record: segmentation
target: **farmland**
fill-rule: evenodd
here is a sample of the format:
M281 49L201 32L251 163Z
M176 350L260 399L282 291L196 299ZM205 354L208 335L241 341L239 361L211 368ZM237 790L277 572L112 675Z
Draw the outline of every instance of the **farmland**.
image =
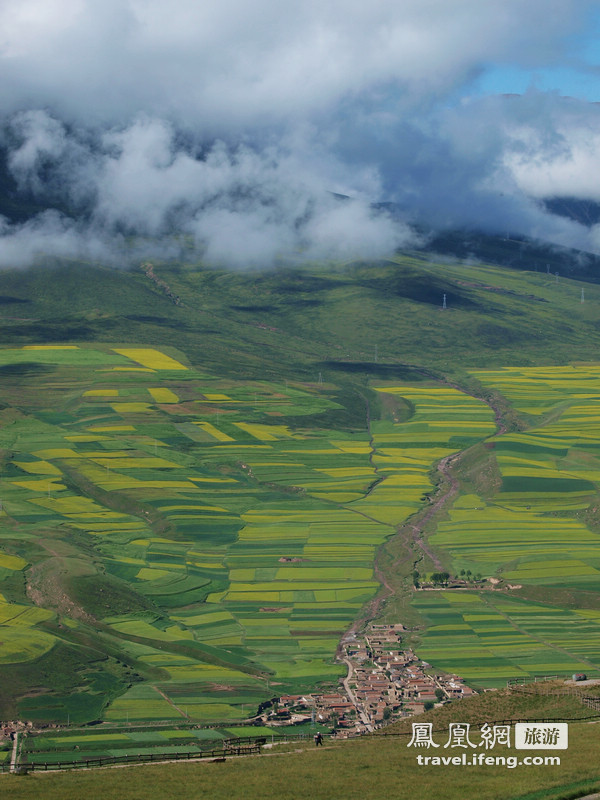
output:
M453 389L378 387L376 393L411 403L411 418L404 424L377 421L352 433L315 425L314 417L337 408L331 385L228 381L195 369L181 353L167 354L149 347L70 346L37 348L34 355L55 370L42 395L34 390L7 412L0 439L5 458L1 487L4 534L0 556L0 575L14 581L14 573L25 575L28 599L39 605L13 618L7 663L43 664L43 653L91 635L112 657L93 661L94 672L80 671L82 691L70 698L53 691L22 699L17 712L39 719L80 719L97 712L103 683L115 697L101 713L111 722L180 718L207 722L240 718L268 695L270 685L297 692L340 677L344 669L333 660L340 637L379 587L373 571L376 549L420 505L423 493L432 489L429 474L435 461L494 432L492 416L486 405ZM32 348L0 350L0 366L30 362ZM57 392L69 401L52 404Z
M600 565L600 534L595 518L596 496L600 476L598 416L600 412L600 371L597 365L575 365L564 367L477 370L472 373L481 383L501 393L527 422L527 430L508 433L487 443L486 461L493 460L497 481L479 494L465 493L458 498L429 541L450 554L452 570L492 577L513 588L511 600L497 592L451 594L447 591L434 598L419 597L414 603L427 615L429 623L421 654L436 664L485 685L503 678L595 670L599 669L600 607L588 597L596 589ZM568 607L556 608L555 599L567 597ZM452 655L459 645L461 656Z
M414 257L398 257L397 263L319 267L303 273L241 275L193 268L163 268L170 287L185 301L176 308L139 274L90 269L90 279L112 294L102 313L75 268L58 273L67 294L59 294L41 270L0 276L5 297L30 292L26 310L35 321L4 315L6 342L1 351L0 592L9 611L2 619L6 658L0 665L3 716L76 723L102 718L114 724L174 720L208 723L242 719L273 694L302 692L336 682L345 667L334 659L340 638L378 592L383 575L375 563L380 546L426 505L436 489L435 463L465 450L476 478L460 475L460 494L427 529L429 545L454 575L463 570L500 580L499 590L413 592L409 573L423 552L414 548L392 568L409 587L422 656L483 686L544 671L565 672L595 665L596 613L592 591L597 570L595 414L596 366L536 367L531 362L565 360L574 348L590 359L595 351L594 286L582 306L577 284L559 287L539 275L503 273L490 267L426 263ZM515 312L524 317L518 335L520 366L489 318ZM494 438L495 414L480 396L501 396L505 413L517 420L509 432ZM562 334L545 348L535 337L550 308L562 318ZM448 314L440 314L441 291L449 293ZM428 292L415 294L416 275Z
M594 427L590 416L600 373L594 368L552 370L552 395L547 374L534 370L473 371L476 380L503 393L517 411L544 424L489 440L496 428L491 409L480 400L447 386L374 383L371 390L386 411L360 431L343 432L314 424L319 414L336 410L335 385L229 381L195 369L181 353L100 345L35 350L56 371L46 390L67 392L70 401L59 410L32 391L0 432L5 460L1 489L5 530L0 557L0 573L7 588L4 664L41 664L51 651L93 635L105 653L80 670L81 692L71 698L57 690L22 698L17 712L40 719L85 719L93 713L115 723L177 719L210 722L240 719L267 697L271 686L282 692L304 691L344 674L334 657L340 638L379 586L373 570L377 548L420 508L433 488L432 467L441 459L487 441L486 456L494 459L500 480L495 492L461 492L428 541L451 559L452 569L523 584L590 590L598 569L598 535L581 515L592 500L600 468L594 457ZM598 660L598 610L560 609L524 597L449 591L415 595L414 605L427 624L419 653L425 660L481 685L496 685L509 678L589 669ZM31 348L1 350L0 360L13 365L30 358ZM16 573L27 580L25 605L13 594Z

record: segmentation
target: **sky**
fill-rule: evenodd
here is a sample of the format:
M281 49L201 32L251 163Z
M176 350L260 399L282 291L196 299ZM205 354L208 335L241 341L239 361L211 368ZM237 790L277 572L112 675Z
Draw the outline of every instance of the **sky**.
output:
M0 0L0 140L16 193L46 208L26 221L0 218L0 266L25 266L50 254L126 265L151 255L178 257L184 242L209 263L241 268L268 265L282 260L380 258L398 248L423 244L432 229L469 228L520 235L600 253L600 229L550 214L543 200L564 196L600 202L600 2L581 0L304 0L289 5L271 0L172 0Z
M597 4L590 4L590 7L583 16L583 25L577 25L577 32L565 38L565 52L559 63L541 64L529 66L507 63L489 63L485 65L481 74L473 83L473 90L481 95L511 93L523 94L530 89L549 92L555 92L561 95L591 102L600 102L600 10L593 7Z

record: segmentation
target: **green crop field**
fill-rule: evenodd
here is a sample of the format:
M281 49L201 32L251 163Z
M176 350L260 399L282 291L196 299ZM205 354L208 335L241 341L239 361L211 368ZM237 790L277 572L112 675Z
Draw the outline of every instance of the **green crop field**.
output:
M160 266L184 304L175 308L139 274L99 271L114 288L114 302L99 319L87 284L70 299L70 312L85 322L86 334L76 337L68 326L43 327L6 317L6 344L0 351L0 591L9 610L0 620L5 642L0 670L3 713L47 721L196 720L206 722L243 718L274 692L302 692L336 682L346 669L334 659L339 639L379 590L376 554L413 515L421 513L437 490L436 462L466 450L474 466L447 508L427 525L429 545L455 575L464 570L500 581L496 590L470 593L486 606L484 622L501 628L498 641L474 619L445 592L410 592L422 653L431 661L487 685L550 668L561 673L596 665L596 607L591 598L600 566L594 506L600 469L596 425L600 369L591 363L568 366L574 348L591 362L595 352L595 286L589 289L589 306L578 302L579 285L566 282L560 292L540 274L511 273L480 265L442 265L400 256L386 264L325 265L279 277ZM33 271L20 283L31 295L31 313L43 320L62 301L49 288L43 271ZM527 308L518 328L518 349L493 332L490 318ZM441 315L438 298L409 294L417 272L420 280L452 293L454 305ZM550 310L573 329L547 344L532 334L549 319ZM421 552L408 542L406 554L395 562L389 580L407 581ZM494 396L511 423L509 432L496 437L497 415L483 399ZM270 303L253 312L256 291L267 293ZM9 271L0 277L8 296L14 276ZM518 605L500 609L499 597Z
M29 596L48 606L41 619L14 623L4 662L35 661L56 642L56 627L69 620L69 636L74 646L94 619L103 639L136 673L138 682L107 705L102 714L111 721L181 718L204 721L236 719L267 696L272 681L284 691L304 691L323 681L335 681L344 671L333 661L339 640L362 606L379 588L372 569L377 548L420 505L422 493L433 488L428 475L436 460L494 431L489 408L452 388L404 389L416 413L405 425L374 421L369 429L343 432L313 422L320 414L336 412L335 387L235 382L196 371L182 354L168 355L154 348L82 346L42 350L46 363L55 365L71 398L66 408L37 410L38 396L22 403L21 416L0 433L3 446L13 454L2 475L3 516L21 528L0 553L0 568L7 574L32 568ZM51 694L25 700L21 711L43 719L81 713L86 690L77 697L78 710L65 700L52 704ZM53 600L57 581L68 588L73 607L62 607ZM0 350L0 365L17 363L21 350ZM41 553L33 538L40 525L46 531ZM402 396L399 386L381 386L377 393ZM127 372L128 358L150 372ZM107 365L120 367L105 388ZM92 354L86 369L82 365L82 351ZM55 553L53 541L65 543ZM34 626L43 619L46 630Z
M486 686L499 676L510 677L515 668L528 676L598 670L600 632L596 601L590 609L577 608L577 595L597 591L600 568L600 533L593 514L600 478L600 429L597 424L600 413L600 369L595 365L572 365L564 367L508 368L472 371L481 383L502 394L527 421L526 431L507 433L487 443L486 461L493 460L497 483L478 494L464 494L455 501L445 520L440 521L429 542L449 554L454 572L466 571L499 581L497 591L474 595L443 592L434 600L422 596L414 602L430 619L420 652L428 660ZM569 592L568 608L555 608L553 601ZM514 600L503 599L501 591L512 593ZM479 618L471 616L473 608L479 608ZM546 603L532 602L533 596Z

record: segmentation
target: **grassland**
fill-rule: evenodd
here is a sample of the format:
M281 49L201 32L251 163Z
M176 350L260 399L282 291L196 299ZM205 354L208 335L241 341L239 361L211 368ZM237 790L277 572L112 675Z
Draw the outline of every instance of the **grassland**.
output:
M378 798L395 797L401 800L413 800L416 791L437 794L450 800L475 796L484 800L565 800L598 790L600 783L596 754L598 746L598 725L571 724L569 728L570 748L550 754L560 756L560 765L517 766L512 768L505 765L460 767L419 766L414 748L407 747L409 736L365 737L358 740L329 744L316 750L309 745L277 748L267 754L248 758L228 759L223 763L174 764L49 774L35 773L24 777L0 776L0 784L17 800L42 792L49 800L59 797L63 800L85 796L96 797L106 793L130 800L150 794L158 800L179 796L184 785L187 794L224 800L239 793L240 786L258 800L283 797L298 800L309 796L321 800L359 799L367 795ZM505 758L532 754L501 747L495 749L494 754ZM447 737L447 730L434 736L441 746ZM455 755L456 751L449 750L442 755Z

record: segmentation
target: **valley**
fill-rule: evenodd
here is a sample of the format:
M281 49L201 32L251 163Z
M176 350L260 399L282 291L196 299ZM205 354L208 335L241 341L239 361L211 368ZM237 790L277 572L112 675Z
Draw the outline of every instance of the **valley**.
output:
M415 296L414 258L399 256L396 264L342 267L283 275L285 290L272 273L239 275L195 268L155 266L150 287L141 274L145 313L136 315L137 339L121 338L122 300L141 280L136 273L109 274L124 286L99 314L94 293L85 281L71 296L71 329L87 329L87 340L41 325L46 295L38 290L46 272L28 273L36 319L4 317L7 342L0 352L1 400L0 551L2 718L78 727L94 721L114 726L169 724L238 726L270 698L333 691L347 670L338 653L341 637L371 621L408 626L407 644L435 670L458 675L477 690L547 675L599 674L600 608L594 586L600 563L597 525L599 368L595 361L594 286L583 304L574 281L559 286L537 274L466 265L423 265L423 286ZM530 329L544 326L555 317L545 357ZM449 361L448 353L475 330L468 358ZM513 344L489 320L513 314ZM256 304L240 302L257 289L266 301L256 326ZM450 300L445 310L427 289L428 277ZM334 359L330 354L341 324L348 340ZM376 282L385 276L395 291L384 301ZM349 304L357 314L351 327L338 314ZM431 583L431 576L445 570L453 585ZM540 296L527 316L518 307ZM360 340L372 342L371 355L357 347Z

